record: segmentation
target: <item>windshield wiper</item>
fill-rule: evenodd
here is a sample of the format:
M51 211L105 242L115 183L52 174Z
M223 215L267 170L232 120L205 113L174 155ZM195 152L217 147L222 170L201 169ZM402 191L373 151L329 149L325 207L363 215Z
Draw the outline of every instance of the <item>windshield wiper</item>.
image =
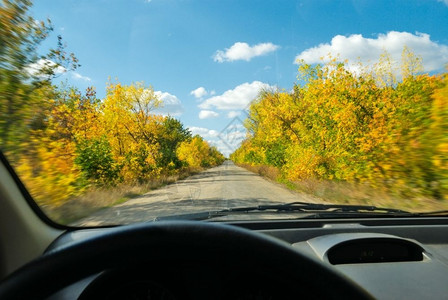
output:
M332 213L339 212L354 212L358 213L365 212L390 213L407 214L413 214L404 210L389 208L384 208L375 206L361 205L330 204L324 204L301 202L292 202L284 204L264 205L257 206L257 210L266 210L289 211L300 211L304 212L317 211L331 211Z
M321 204L302 202L291 202L293 203L270 205L261 205L257 207L257 210L265 210L290 211L314 212L318 211L320 212L341 213L371 213L399 215L401 216L405 215L414 216L429 216L444 215L448 214L448 210L443 210L423 212L410 212L403 210L399 209L379 207L375 206L363 205L356 205L334 204ZM244 208L238 208L235 210L244 210Z
M290 202L292 203L263 205L231 208L220 210L192 213L178 215L164 216L155 218L154 221L183 219L190 220L203 220L231 215L250 213L305 213L312 214L308 217L319 218L317 217L342 216L364 216L368 217L373 216L407 216L411 217L414 216L437 215L448 214L448 211L443 211L419 213L413 213L399 209L387 208L365 205L326 204L311 203L303 202Z

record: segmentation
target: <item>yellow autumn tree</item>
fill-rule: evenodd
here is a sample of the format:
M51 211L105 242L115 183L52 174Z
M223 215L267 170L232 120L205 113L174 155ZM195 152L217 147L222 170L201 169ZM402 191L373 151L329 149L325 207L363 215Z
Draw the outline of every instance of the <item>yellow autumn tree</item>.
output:
M426 136L427 145L430 150L431 155L430 159L432 163L433 176L430 187L439 195L439 197L448 200L448 76L445 72L443 80L443 86L435 91L433 95L433 101L431 109L431 122L429 130Z
M163 116L154 114L154 110L161 105L160 99L156 96L152 87L146 86L142 83L137 83L126 86L119 83L114 84L109 83L107 90L107 95L103 102L102 111L102 127L107 129L106 134L112 148L112 151L117 162L122 165L122 175L125 180L137 180L148 179L158 175L161 170L157 166L157 161L160 155L157 137L158 128L163 121Z
M17 166L17 171L32 194L41 205L59 206L67 199L80 193L84 187L82 180L82 170L75 164L76 154L76 145L79 140L98 133L98 102L93 89L88 89L84 96L75 89L71 88L66 90L56 89L39 94L44 105L36 116L35 122L29 138L24 146L28 150L21 157Z
M190 140L182 142L179 146L177 150L177 156L179 160L185 162L189 166L195 168L208 167L221 164L224 160L223 156L215 147L211 147L203 138L197 135Z
M446 92L442 87L441 77L418 73L421 69L421 59L405 48L403 52L401 67L396 67L386 52L374 67L365 67L359 63L355 66L348 62L341 62L336 58L331 58L326 64L310 65L300 61L298 83L292 92L280 91L265 91L251 104L245 125L248 131L248 137L230 157L238 163L273 166L278 168L284 178L292 181L312 178L366 183L410 196L427 195L438 198L445 197L446 176L445 172L446 148Z

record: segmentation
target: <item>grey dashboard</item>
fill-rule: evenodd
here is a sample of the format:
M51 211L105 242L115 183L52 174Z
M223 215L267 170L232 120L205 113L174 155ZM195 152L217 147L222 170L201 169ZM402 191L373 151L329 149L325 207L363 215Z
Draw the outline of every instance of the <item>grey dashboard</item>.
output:
M429 222L409 222L405 221L384 225L388 220L371 220L354 220L348 223L321 223L315 228L296 228L268 230L262 230L265 233L287 241L298 250L326 263L331 265L339 271L356 282L377 299L446 299L448 294L448 226L444 224L437 224ZM356 262L333 264L329 261L328 255L330 250L339 245L350 242L379 240L388 239L383 245L383 249L367 244L351 252L352 258ZM376 251L381 249L386 256L395 251L386 247L393 248L396 241L407 241L421 250L422 259L404 259L400 257L383 261L381 256L376 259L364 261L359 256L372 254ZM345 251L350 252L350 248Z
M378 299L421 299L425 298L438 299L446 298L448 294L448 221L442 218L406 219L383 219L319 220L295 221L245 221L228 223L229 225L242 227L286 241L295 249L334 268L360 285L374 297ZM48 250L64 246L72 242L106 232L109 228L68 231L55 241ZM66 288L55 295L50 299L72 299L78 295L100 275L95 275Z

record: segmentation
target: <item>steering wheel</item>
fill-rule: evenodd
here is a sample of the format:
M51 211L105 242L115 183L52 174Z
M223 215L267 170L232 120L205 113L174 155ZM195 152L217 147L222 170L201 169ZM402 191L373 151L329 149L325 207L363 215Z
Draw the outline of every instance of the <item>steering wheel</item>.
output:
M42 299L69 285L86 277L104 270L118 268L127 265L166 261L192 261L211 264L218 261L230 262L241 267L257 266L280 278L284 284L280 288L294 298L300 297L333 299L340 298L372 299L370 295L355 283L319 261L308 257L294 249L288 243L261 234L237 227L217 223L176 221L170 222L149 223L116 227L97 236L74 242L50 251L19 269L4 280L0 285L0 299Z

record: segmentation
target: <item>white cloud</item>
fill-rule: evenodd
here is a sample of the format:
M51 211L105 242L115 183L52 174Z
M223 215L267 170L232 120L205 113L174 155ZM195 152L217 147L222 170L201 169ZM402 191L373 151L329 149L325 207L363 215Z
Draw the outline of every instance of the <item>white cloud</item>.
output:
M206 128L190 126L188 129L192 132L193 135L198 134L204 138L211 145L217 147L218 150L225 155L228 156L238 148L241 143L246 137L246 130L242 124L234 121L220 132Z
M199 118L201 119L214 118L218 117L219 115L217 112L209 110L201 110L199 114Z
M163 105L155 110L155 112L165 115L178 116L182 114L184 110L183 106L181 102L176 96L171 94L167 92L157 91L153 93L162 101Z
M322 62L321 58L324 57L324 61L328 60L328 53L334 57L337 56L342 60L346 59L354 63L359 61L367 65L376 63L381 55L384 51L388 52L392 60L397 62L401 61L401 56L404 46L408 47L413 53L422 57L425 71L432 71L441 69L448 61L448 46L430 40L430 34L420 33L413 34L406 32L391 31L386 34L380 34L375 38L366 38L359 34L347 36L338 35L332 38L331 43L320 44L319 46L305 50L296 56L295 64L299 60L303 60L308 63L317 63Z
M189 129L192 133L194 135L198 134L204 138L206 139L210 138L214 138L218 136L219 133L215 130L211 130L206 128L200 127L196 127L192 126L194 127L189 127Z
M76 79L90 82L91 80L92 79L86 76L84 76L76 72L73 72L72 75L73 78Z
M228 155L238 149L241 144L241 143L246 137L246 133L245 129L238 129L230 130L228 129L223 132L221 132L219 137L219 141L216 142L216 146L223 154Z
M39 76L42 71L46 69L53 69L54 74L60 74L64 73L68 70L67 69L57 64L51 60L47 59L41 59L34 63L29 65L26 69L27 72L32 76Z
M249 103L256 98L261 90L269 90L275 88L268 84L258 81L254 81L251 83L244 83L238 86L233 89L225 91L222 95L218 95L207 99L198 106L202 109L207 109L216 108L222 110L237 110L246 108Z
M234 131L227 134L227 137L232 140L234 141L238 141L239 142L243 140L246 136L246 132L243 130L241 131Z
M27 72L32 76L36 76L44 78L48 77L47 76L42 74L42 71L47 71L45 70L53 69L53 73L56 75L67 73L68 70L64 67L60 65L59 65L53 61L48 59L41 59L34 63L29 65L26 69ZM81 75L80 73L76 72L72 71L74 72L70 72L73 79L77 80L81 80L90 82L92 78L85 76Z
M448 6L448 0L438 0L438 2L442 2L446 5Z
M190 92L190 94L194 96L196 98L201 98L207 95L208 93L204 87L200 87Z
M228 111L227 117L230 118L234 118L241 115L241 111L230 111L229 113Z
M227 129L234 130L245 129L244 125L241 123L237 123L237 121L232 121L232 124L229 125L225 128Z
M207 141L211 146L215 146L224 156L229 157L231 153L235 152L234 151L234 149L233 149L227 145L221 140L207 140Z
M254 57L265 55L275 51L280 47L271 43L260 43L254 46L250 46L246 43L242 42L237 42L229 48L227 48L223 51L224 50L218 50L213 57L214 61L221 63L224 62L229 62L239 60L249 61Z

